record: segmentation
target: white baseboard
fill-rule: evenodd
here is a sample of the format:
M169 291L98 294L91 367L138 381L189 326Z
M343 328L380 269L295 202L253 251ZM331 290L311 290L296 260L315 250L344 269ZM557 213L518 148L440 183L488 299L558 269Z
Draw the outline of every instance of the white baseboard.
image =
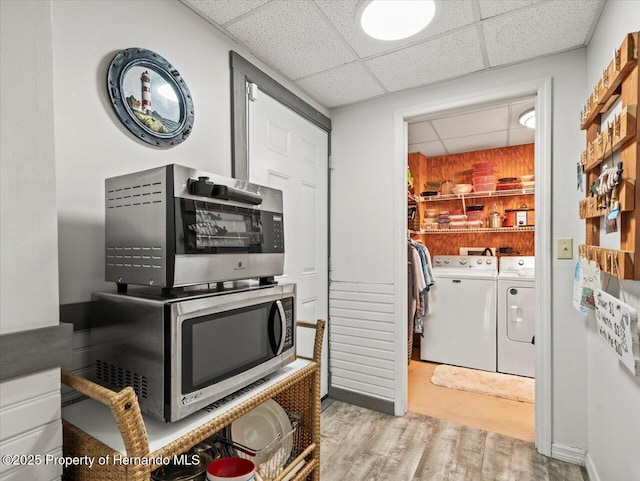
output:
M582 466L585 466L586 458L586 450L577 447L561 445L553 442L551 452L551 457L559 460Z
M599 476L593 460L588 452L587 452L586 456L586 460L585 464L586 468L589 478L590 481L600 481L600 477Z

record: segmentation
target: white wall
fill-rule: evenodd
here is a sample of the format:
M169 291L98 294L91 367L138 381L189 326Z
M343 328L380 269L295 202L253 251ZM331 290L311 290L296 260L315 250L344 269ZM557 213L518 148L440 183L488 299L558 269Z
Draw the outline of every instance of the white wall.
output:
M104 281L104 178L172 163L180 163L223 175L231 175L231 152L229 50L235 50L325 114L325 109L307 98L279 76L249 55L179 1L98 1L56 0L53 5L54 74L60 273L60 302L64 304L89 301L91 291L114 288ZM113 112L106 90L106 75L109 64L116 53L130 47L139 47L154 51L169 60L180 72L188 86L194 102L195 118L193 130L187 141L171 149L157 149L135 139L122 125Z
M552 77L553 89L552 202L552 237L581 237L585 228L578 218L577 202L581 195L575 189L576 163L585 140L577 122L586 89L586 50L581 49L513 66L489 71L461 79L399 93L375 100L330 111L333 126L332 147L332 209L331 216L332 281L389 285L394 289L394 263L401 259L400 254L393 252L394 186L394 111L466 96L544 77ZM555 261L549 253L542 253L552 265L553 301L552 335L553 339L553 427L552 438L554 445L587 449L586 407L586 335L583 318L572 309L571 296L573 265L572 261ZM396 309L396 326L406 322L406 314Z
M640 480L640 456L637 451L640 444L640 379L633 376L618 360L597 334L595 319L591 314L586 321L588 332L587 348L588 352L588 456L587 465L592 481L621 480ZM587 61L587 77L588 87L593 87L600 77L602 69L611 61L613 49L618 47L626 34L640 29L640 1L607 1L588 50ZM624 281L628 302L640 311L640 282ZM615 286L617 281L612 279L609 286ZM604 242L608 236L602 233L601 237ZM584 98L589 94L585 91Z
M49 1L29 2L4 0L0 4L0 96L1 100L0 189L0 335L58 324L58 269L54 144L52 52L51 47L51 10ZM60 377L58 368L14 378L0 384L0 453L5 454L61 454L62 434L60 423ZM27 479L47 481L60 478L61 469L55 465L13 466L1 463L0 478L8 480Z
M104 283L104 181L105 177L175 162L199 167L224 175L231 174L230 143L230 99L228 51L234 49L323 113L328 111L301 93L178 1L40 1L0 0L2 135L1 139L0 334L58 324L58 303L88 302L92 290L114 287ZM141 47L156 51L175 64L185 79L194 98L195 120L192 136L175 149L159 150L135 140L116 119L106 93L106 71L115 53L128 47ZM11 380L0 385L0 449L3 454L61 454L60 395L59 368ZM26 479L49 481L60 477L61 469L51 464L17 470L0 464L0 476L3 480Z

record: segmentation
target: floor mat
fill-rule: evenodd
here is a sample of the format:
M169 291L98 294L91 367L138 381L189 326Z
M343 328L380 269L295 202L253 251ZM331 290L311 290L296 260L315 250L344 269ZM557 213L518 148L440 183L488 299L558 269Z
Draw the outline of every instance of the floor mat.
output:
M523 402L534 403L535 397L535 383L534 379L506 374L483 371L446 365L439 365L435 369L430 381L436 385L448 388L474 392Z

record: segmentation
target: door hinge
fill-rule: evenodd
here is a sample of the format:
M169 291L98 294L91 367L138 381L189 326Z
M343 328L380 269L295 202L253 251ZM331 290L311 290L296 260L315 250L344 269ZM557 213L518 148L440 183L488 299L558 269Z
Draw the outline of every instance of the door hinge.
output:
M256 101L258 98L258 93L259 89L257 84L251 82L247 82L247 95L249 100L252 101Z

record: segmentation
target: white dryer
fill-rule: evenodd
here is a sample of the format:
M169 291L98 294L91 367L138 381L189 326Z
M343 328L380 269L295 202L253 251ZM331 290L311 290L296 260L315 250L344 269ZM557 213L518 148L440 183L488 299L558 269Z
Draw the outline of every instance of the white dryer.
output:
M498 278L498 354L498 372L535 378L535 329L536 307L535 280L535 257L501 257Z
M497 257L481 256L456 256L440 255L433 258L433 270L435 282L429 293L430 314L425 320L420 349L420 358L424 360L496 372L496 301Z

